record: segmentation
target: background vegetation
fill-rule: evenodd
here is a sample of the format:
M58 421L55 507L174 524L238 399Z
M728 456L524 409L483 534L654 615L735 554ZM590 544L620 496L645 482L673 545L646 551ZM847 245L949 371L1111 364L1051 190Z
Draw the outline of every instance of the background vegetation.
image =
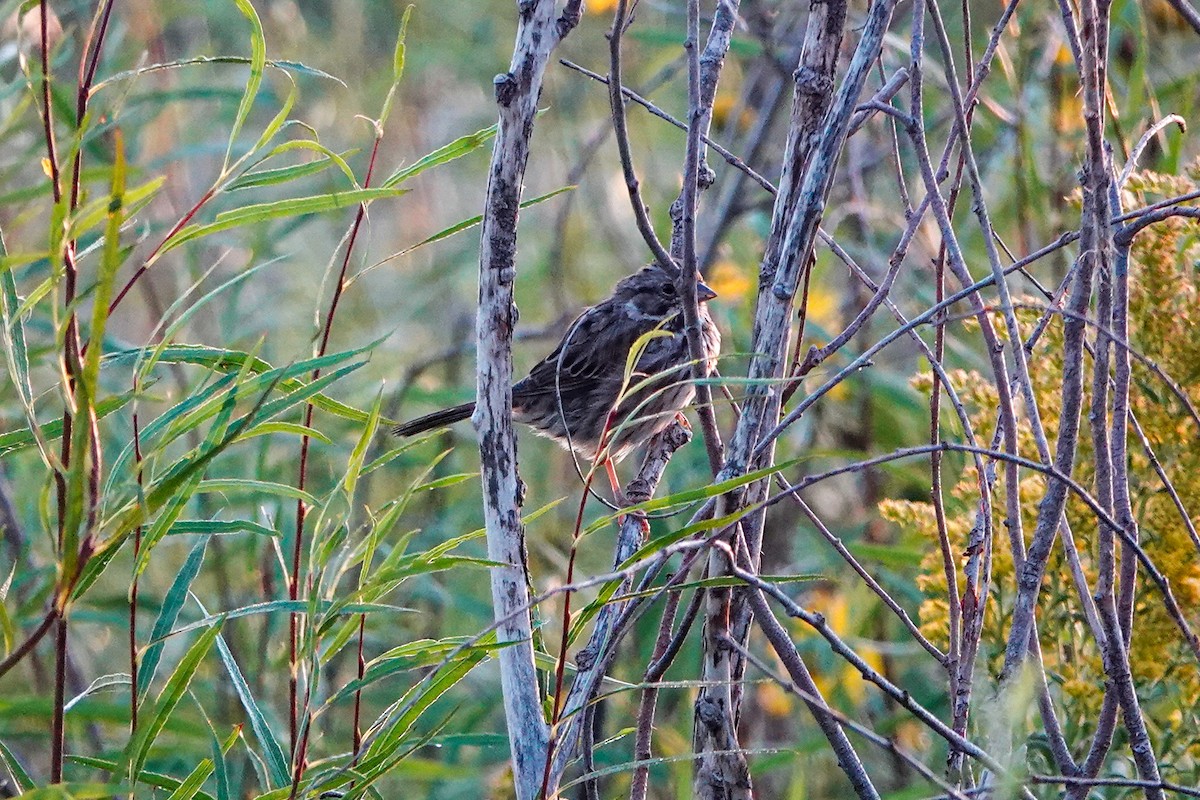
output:
M45 26L51 82L43 83L39 3L0 4L0 209L4 376L0 384L0 793L45 797L317 797L322 790L383 797L505 797L512 789L494 645L482 632L491 620L473 433L467 425L410 443L385 436L389 423L472 397L477 238L495 110L492 77L507 68L517 16L510 1L387 2L270 0L51 2ZM649 258L632 222L603 85L557 62L548 71L520 223L517 371L542 357L575 313ZM1132 405L1159 463L1131 444L1133 504L1147 547L1193 625L1200 602L1200 541L1154 472L1169 474L1183 508L1200 508L1196 422L1182 400L1200 404L1199 240L1194 220L1173 220L1135 245L1131 343L1159 369L1136 368ZM998 239L1019 258L1078 226L1077 172L1085 149L1081 99L1057 7L1020 3L974 115L974 142ZM893 461L818 484L804 496L828 529L940 647L945 645L946 588L926 457ZM873 666L942 718L952 714L943 671L796 506L779 504L768 515L762 573L793 578L785 585ZM779 463L803 456L788 480L930 439L930 365L903 339L824 397L780 442ZM796 53L809 3L745 0L716 101L712 137L773 181L779 176ZM1113 2L1108 133L1120 168L1143 132L1170 113L1194 121L1200 94L1200 38L1161 0ZM721 298L711 306L725 338L724 376L745 374L758 270L773 198L712 153L717 182L701 203L700 263ZM1148 581L1139 587L1131 661L1164 780L1200 785L1200 688L1193 654ZM915 162L882 114L848 141L823 226L878 281L906 220L895 164L918 186ZM740 735L762 798L849 797L851 788L801 701L751 668ZM1051 562L1041 625L1048 674L1072 741L1093 732L1104 671L1065 566ZM530 570L536 595L564 582L579 486L568 456L551 443L521 434ZM942 771L947 746L798 623L789 629L828 703ZM626 38L625 83L680 119L687 109L682 4L645 2ZM637 621L613 670L594 757L604 797L628 793L637 691L658 630L654 613ZM691 796L692 702L701 638L687 638L660 692L650 796ZM806 294L803 352L833 339L872 295L826 246L818 248ZM647 202L661 231L679 187L684 132L630 105L631 136ZM1172 125L1151 138L1125 194L1127 209L1196 190L1196 137ZM945 325L945 360L982 442L991 441L997 411L977 328L958 316ZM937 302L930 267L942 240L932 219L920 226L890 296L910 318ZM1013 568L998 545L977 690L986 694L1003 657ZM966 549L978 480L970 457L947 452L941 464L955 551ZM582 23L556 54L605 74L611 3L589 0ZM1030 331L1074 256L1060 249L1012 281ZM859 748L884 797L924 798L940 791L887 749ZM948 5L942 11L968 62L983 49L1001 6ZM1062 319L1054 318L1030 363L1040 402L1053 409L1061 383ZM703 446L696 442L674 457L658 494L673 495L710 482ZM802 385L796 400L896 326L883 311ZM537 608L539 665L550 687L563 603L557 595ZM908 61L908 6L901 4L870 92ZM1013 721L1030 771L1053 772L1034 711ZM576 576L610 569L612 524L581 540ZM954 124L948 94L931 92L924 111L932 139ZM1094 580L1088 509L1074 501L1067 511ZM1103 775L1136 775L1120 739ZM1046 480L1027 474L1029 529ZM964 233L967 263L984 264L984 239ZM960 438L957 420L944 410L937 438ZM652 522L656 538L684 526L679 517ZM48 95L54 116L51 154L41 114ZM1142 790L1108 786L1092 796L1120 798ZM717 421L731 431L735 413L719 400ZM73 404L63 453L64 398ZM867 8L850 5L851 30ZM1091 482L1086 454L1076 479Z

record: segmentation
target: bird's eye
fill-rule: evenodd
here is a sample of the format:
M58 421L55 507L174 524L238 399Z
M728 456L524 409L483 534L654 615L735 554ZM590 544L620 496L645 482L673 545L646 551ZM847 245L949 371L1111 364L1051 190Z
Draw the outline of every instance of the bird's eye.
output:
M676 290L675 285L671 282L666 282L662 285L661 289L664 294L668 296L673 296L676 294Z

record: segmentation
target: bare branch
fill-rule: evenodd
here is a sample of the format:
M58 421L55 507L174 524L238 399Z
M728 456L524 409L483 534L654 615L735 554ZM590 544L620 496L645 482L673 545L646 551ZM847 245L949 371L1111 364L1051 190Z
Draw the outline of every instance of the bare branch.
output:
M595 696L604 677L604 670L616 639L617 623L626 603L613 599L598 612L589 641L576 655L575 661L578 671L563 705L558 730L551 732L557 746L546 788L552 793L569 763L578 754L581 735L582 710ZM625 490L626 499L634 505L651 499L672 454L690 440L691 432L676 422L651 440L638 475ZM625 516L620 525L614 557L614 570L620 569L642 543L648 527L644 514L632 513ZM632 573L622 579L614 598L626 595L632 584Z
M777 193L776 187L766 178L752 169L745 161L712 139L706 133L701 136L702 143L714 150L729 164L740 171L773 196ZM665 111L632 89L622 86L621 91L624 97L635 102L653 115L684 131L688 129L687 125ZM560 64L598 82L608 85L610 79L566 59L559 59Z
M646 206L641 196L640 185L633 163L622 92L622 77L621 42L628 23L627 0L617 0L612 26L608 34L610 54L610 71L608 79L610 106L615 136L626 185L639 232L661 268L669 274L678 274L678 267L657 236L650 221Z
M515 438L512 425L512 334L517 319L513 296L518 210L542 80L551 52L578 19L579 3L572 0L561 20L555 18L555 0L523 0L510 70L494 79L500 126L494 142L481 236L479 309L477 320L477 404L473 420L479 438L484 512L489 560L507 565L490 570L495 619L504 620L497 629L498 642L515 643L499 651L501 680L517 796L522 800L531 800L541 787L547 753L548 731L541 707L538 681L533 661L531 623L527 610L528 598L523 525L520 514L522 489L517 467Z

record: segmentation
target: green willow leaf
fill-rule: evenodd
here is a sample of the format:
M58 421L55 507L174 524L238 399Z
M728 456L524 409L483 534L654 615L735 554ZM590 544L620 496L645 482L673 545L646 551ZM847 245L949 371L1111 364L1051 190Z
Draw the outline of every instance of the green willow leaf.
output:
M151 643L146 649L140 660L138 673L137 688L139 698L144 698L154 678L163 649L165 638L174 627L192 584L199 572L204 559L209 538L205 536L193 546L163 599L158 616L153 626L150 636Z
M262 81L266 62L266 45L263 27L256 11L249 0L233 0L239 10L251 25L251 42L250 75L247 81L231 131L225 157L225 164L228 165L237 138L252 108Z
M203 659L211 648L220 632L221 625L217 624L205 629L185 654L152 707L142 720L125 749L118 775L136 775L142 770L151 748L172 713L186 692L191 680Z
M407 193L407 189L383 188L370 188L331 192L325 194L260 203L244 206L219 213L212 223L190 225L182 229L163 246L159 253L165 253L193 240L223 231L280 218L322 213L385 198L396 197Z
M494 124L489 127L458 138L426 155L411 165L400 169L387 178L381 185L386 188L393 187L429 169L459 158L479 148L494 136L498 126Z
M254 697L223 637L219 636L220 622L209 629L218 634L215 638L219 655L241 704L250 721L251 728L263 752L265 759L271 786L281 787L289 784L289 772L287 762L279 743L275 738L263 712ZM207 610L201 604L200 611L207 616Z

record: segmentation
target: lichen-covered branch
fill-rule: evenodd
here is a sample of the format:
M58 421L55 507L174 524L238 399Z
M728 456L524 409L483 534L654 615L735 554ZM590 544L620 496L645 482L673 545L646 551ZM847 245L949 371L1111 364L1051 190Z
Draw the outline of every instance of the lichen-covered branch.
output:
M580 4L572 0L558 19L554 0L522 0L518 3L519 23L510 70L494 78L500 125L494 143L482 225L477 326L477 404L473 419L479 442L484 513L489 559L504 565L491 570L492 595L499 642L515 642L499 651L502 688L517 797L524 800L535 797L542 786L548 739L533 659L531 623L526 609L529 603L525 563L524 531L520 512L523 490L517 470L516 445L512 421L512 338L517 316L513 297L518 213L533 126L544 73L553 49L578 21Z

